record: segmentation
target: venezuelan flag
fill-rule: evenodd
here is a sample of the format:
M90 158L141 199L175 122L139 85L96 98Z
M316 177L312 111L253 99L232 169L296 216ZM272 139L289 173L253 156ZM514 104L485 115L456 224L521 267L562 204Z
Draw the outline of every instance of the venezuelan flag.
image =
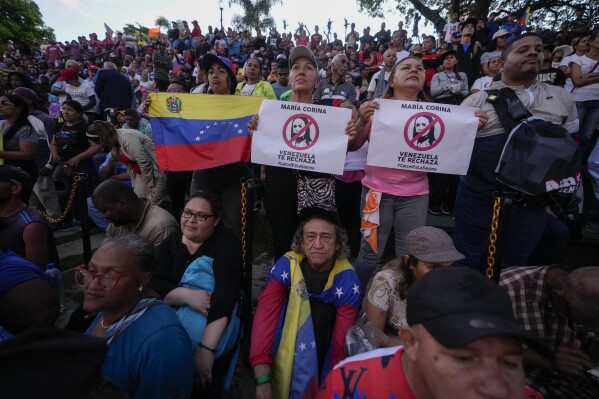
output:
M250 96L204 95L172 93L150 93L151 102L150 111L152 130L157 158L161 171L185 171L210 168L237 162L249 162L251 153L251 139L246 127L250 117L258 112L263 98Z
M519 24L522 25L527 25L530 17L530 6L528 6L525 12L521 17L519 21Z

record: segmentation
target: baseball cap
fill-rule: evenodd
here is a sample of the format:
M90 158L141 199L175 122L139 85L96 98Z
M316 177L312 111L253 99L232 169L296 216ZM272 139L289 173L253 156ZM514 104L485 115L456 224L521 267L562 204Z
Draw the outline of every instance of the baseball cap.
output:
M333 58L332 63L336 64L337 63L344 59L345 60L349 62L349 61L346 55L342 53L340 54L338 54Z
M509 36L510 34L507 30L503 29L499 29L493 36L492 39L495 39L499 37L505 36Z
M22 186L22 191L21 198L26 202L28 202L32 189L32 181L29 175L22 169L13 165L6 165L0 165L0 181L5 181L9 182L18 183Z
M478 19L474 18L467 18L462 24L460 29L460 33L466 25L471 24L472 24L475 28L478 22Z
M552 53L556 51L561 50L563 53L563 57L564 57L568 56L574 52L573 47L569 45L562 45L555 47Z
M538 353L549 358L553 356L547 347L518 324L514 316L510 297L497 283L485 277L481 272L465 267L451 267L433 270L414 283L407 299L407 321L409 325L422 324L433 337L442 345L448 348L461 348L476 340L493 336L505 335L517 337Z
M409 232L406 238L406 250L407 254L412 255L421 261L435 263L451 262L464 259L463 255L457 251L453 244L451 237L444 231L438 228L427 226L422 226Z
M316 218L328 221L337 226L342 227L339 219L335 213L327 209L317 206L309 206L301 210L299 214L299 222L302 223L310 219Z
M99 69L99 67L95 65L92 64L88 66L88 70L98 71Z
M230 90L231 94L235 94L236 87L237 77L236 79L237 74L236 70L232 62L227 58L215 55L216 54L208 53L202 57L201 62L201 66L204 71L208 71L211 65L215 63L218 63L226 68L229 77L230 83Z
M447 56L452 55L454 55L457 59L457 51L453 50L449 50L445 52L440 56L440 60L443 61L444 61Z
M304 57L309 59L314 66L317 67L316 61L314 60L314 56L312 52L308 47L304 46L296 46L291 50L289 58L290 62L289 63L291 68L293 66L296 61L300 58Z
M75 69L71 68L65 68L63 71L62 69L61 76L56 80L63 81L77 77L77 72Z

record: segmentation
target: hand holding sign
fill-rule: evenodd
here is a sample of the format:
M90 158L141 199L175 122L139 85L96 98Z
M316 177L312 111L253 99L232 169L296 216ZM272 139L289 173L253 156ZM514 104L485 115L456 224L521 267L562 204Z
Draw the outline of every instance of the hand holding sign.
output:
M379 100L379 110L374 116L371 132L367 165L418 171L454 174L465 174L468 167L478 124L486 122L484 113L475 113L475 108L431 103L391 100ZM364 110L365 115L371 110Z
M247 125L249 130L255 129L252 141L252 161L261 164L326 173L342 174L347 149L348 135L355 131L355 124L350 122L351 114L350 109L330 107L309 104L264 100L260 109L258 125L258 117L252 117Z

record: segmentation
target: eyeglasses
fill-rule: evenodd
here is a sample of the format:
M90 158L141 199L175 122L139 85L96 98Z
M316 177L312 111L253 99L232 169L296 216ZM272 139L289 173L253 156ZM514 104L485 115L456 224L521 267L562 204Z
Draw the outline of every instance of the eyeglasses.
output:
M182 213L182 217L187 218L191 218L192 216L194 217L196 221L200 222L202 221L206 221L207 219L216 216L213 214L208 214L201 212L194 213L194 212L188 209L184 209Z
M16 105L7 101L0 101L0 105L3 106L14 106Z
M100 285L103 290L108 291L112 290L117 284L121 278L134 276L137 274L128 274L106 273L94 273L85 268L79 267L74 269L74 279L76 283L80 286L84 287L88 284L92 282L94 278L98 278Z

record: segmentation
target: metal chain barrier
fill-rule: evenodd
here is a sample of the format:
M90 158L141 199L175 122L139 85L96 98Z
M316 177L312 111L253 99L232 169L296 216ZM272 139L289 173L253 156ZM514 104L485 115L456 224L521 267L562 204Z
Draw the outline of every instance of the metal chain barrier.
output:
M497 197L494 202L493 211L493 216L491 225L490 242L488 249L489 255L487 262L486 276L490 279L492 279L494 275L495 265L496 244L497 240L497 234L499 226L499 221L501 206L501 198Z
M242 259L244 271L244 275L246 273L247 269L246 259L247 255L246 243L247 221L247 190L246 183L245 179L241 179L241 227L242 249Z
M67 204L62 214L58 218L54 218L50 216L45 212L41 212L47 221L54 224L62 222L66 217L70 211L72 207L75 196L77 190L78 182L82 180L82 176L76 175L75 174L72 185Z

